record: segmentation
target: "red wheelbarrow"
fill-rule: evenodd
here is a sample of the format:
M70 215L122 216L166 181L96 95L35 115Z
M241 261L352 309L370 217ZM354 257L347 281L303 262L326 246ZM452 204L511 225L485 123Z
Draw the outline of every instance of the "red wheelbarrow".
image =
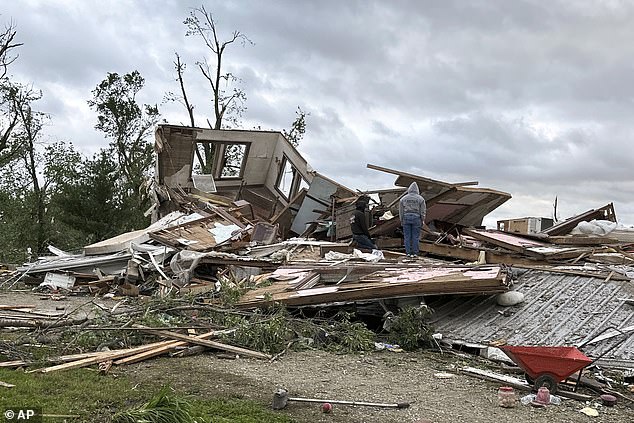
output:
M551 393L557 392L557 384L594 362L575 347L571 347L561 346L557 347L545 346L501 346L501 348L511 360L524 370L528 382L534 385L535 389L544 386L548 388Z

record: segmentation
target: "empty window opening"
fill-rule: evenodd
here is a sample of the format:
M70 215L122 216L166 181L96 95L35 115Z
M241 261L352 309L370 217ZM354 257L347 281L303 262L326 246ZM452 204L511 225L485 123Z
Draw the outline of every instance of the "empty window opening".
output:
M276 187L279 192L288 200L291 196L293 185L297 171L286 157L285 155L282 160L281 173L278 175Z
M226 144L224 147L224 152L221 164L220 177L223 178L237 178L242 177L246 156L247 148L247 144Z
M206 143L198 142L195 146L193 168L193 174L211 174L213 166L215 153L216 149L216 144L207 142Z
M288 201L292 199L298 193L300 189L304 188L308 189L309 183L304 179L299 171L291 162L288 158L284 155L280 164L280 170L277 178L275 187L278 192Z

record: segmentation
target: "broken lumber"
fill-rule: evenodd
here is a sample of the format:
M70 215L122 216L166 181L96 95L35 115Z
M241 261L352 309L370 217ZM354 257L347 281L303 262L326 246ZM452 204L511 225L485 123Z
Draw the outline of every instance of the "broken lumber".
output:
M46 373L59 370L65 370L79 368L105 361L112 360L125 357L145 351L154 349L162 345L169 344L169 341L164 341L123 350L118 350L114 352L104 352L94 356L54 366L32 370L26 373L39 372Z
M173 350L179 347L187 346L190 342L180 341L166 341L153 348L144 350L137 353L138 354L122 357L112 363L116 365L127 364L131 364L164 354ZM202 339L206 339L215 336L219 332L213 331L191 338Z
M173 339L210 348L219 349L233 353L260 359L271 359L270 355L255 351L215 341L211 341L169 331L161 330L157 330L139 325L134 325L134 327L138 327L145 330L147 332L164 337Z
M5 310L24 309L33 309L37 307L34 305L0 305L0 310Z
M0 327L10 327L47 328L53 328L57 327L78 325L83 323L88 319L84 317L84 318L64 320L50 320L32 319L28 320L14 319L4 319L0 318Z

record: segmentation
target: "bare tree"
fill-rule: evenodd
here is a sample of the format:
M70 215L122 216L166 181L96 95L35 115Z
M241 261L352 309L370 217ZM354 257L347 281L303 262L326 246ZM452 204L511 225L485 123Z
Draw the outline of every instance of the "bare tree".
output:
M214 129L221 129L228 126L235 127L239 125L240 118L246 109L246 93L235 85L241 80L230 72L223 72L222 68L223 56L229 46L237 42L243 44L254 44L246 35L236 30L224 41L219 38L217 25L212 14L206 10L204 6L192 10L189 17L184 22L188 29L185 36L197 36L201 38L207 47L213 54L213 62L209 63L207 59L196 63L199 69L211 88L213 107L215 122L212 124L208 121L210 127ZM210 172L213 158L213 151L210 144L202 144L204 158L199 153L198 157L204 173ZM179 73L179 82L182 82L182 72L183 68L177 59L177 73ZM181 84L184 99L185 98L184 89ZM191 113L189 118L193 119Z
M4 79L7 75L9 65L13 63L17 59L18 55L12 55L15 49L23 45L23 43L15 43L14 40L17 33L15 24L12 22L5 26L4 31L0 35L0 79Z
M8 76L8 72L9 66L18 58L17 54L14 54L16 48L23 44L14 42L17 31L13 22L6 26L4 30L0 35L0 166L4 165L15 158L19 149L19 144L12 138L12 134L19 123L20 111L24 104L29 102L31 91L27 90L11 81Z
M194 110L195 106L189 102L184 81L184 74L186 70L186 64L181 62L181 56L175 51L176 60L173 64L177 75L175 80L178 82L180 90L180 96L172 92L167 92L165 98L166 101L178 102L186 108L190 121L190 127L196 127L195 123ZM203 156L199 148L195 148L195 152L198 159L199 163L203 164L211 161L212 160L206 161Z
M214 53L215 63L211 64L205 58L203 62L197 62L199 69L210 85L212 91L215 119L213 129L221 129L225 117L235 124L245 108L246 94L242 89L235 87L229 87L240 80L230 72L222 73L222 66L223 55L227 47L236 42L240 42L243 46L247 43L254 44L249 38L239 31L233 31L232 35L225 41L221 41L218 37L217 26L212 14L202 6L192 10L189 17L184 21L188 28L186 36L198 35L208 48Z
M181 58L177 51L175 53L176 59L173 63L176 74L175 80L179 85L180 95L170 91L167 91L164 97L164 102L175 102L179 103L185 107L188 113L191 127L195 127L194 109L195 105L191 104L187 95L184 79L184 74L186 70L186 63L181 62Z

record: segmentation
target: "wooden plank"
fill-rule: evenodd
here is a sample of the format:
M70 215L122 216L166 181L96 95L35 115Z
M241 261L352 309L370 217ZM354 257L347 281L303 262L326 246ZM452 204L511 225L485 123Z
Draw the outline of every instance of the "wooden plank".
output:
M114 352L107 352L94 356L54 366L29 371L28 373L35 372L39 372L46 373L59 370L65 370L84 367L104 361L117 359L123 357L154 349L162 345L166 345L174 341L164 341L132 348L125 350L121 350Z
M215 341L211 341L174 332L159 330L154 330L148 327L144 327L140 325L133 325L133 327L138 327L146 330L146 332L158 335L164 337L186 342L189 343L226 351L233 353L260 359L271 359L271 356L260 352L222 343Z
M188 345L188 342L180 341L165 341L153 348L142 351L134 355L125 356L113 362L114 365L131 364L164 354L173 350L179 347L183 347ZM214 331L199 335L191 338L206 339L216 335L218 333Z
M518 256L517 254L511 253L498 252L486 249L477 249L469 247L463 247L429 243L427 242L419 242L420 251L430 254L453 259L463 260L469 262L475 262L478 260L480 251L485 251L485 258L487 263L492 264L521 265L537 265L541 264L548 265L547 261Z
M462 232L482 241L513 251L528 255L535 255L539 258L544 258L544 254L533 253L526 249L530 247L546 247L547 244L504 232L499 231L470 229L465 228Z
M108 352L90 352L86 353L83 353L53 357L47 358L47 361L54 363L60 363L64 362L73 361L85 358L92 357L102 354L106 354ZM0 362L0 368L11 368L27 366L33 363L23 360L16 360L10 361ZM109 351L109 352L120 351L124 351L122 350Z
M600 272L588 271L569 269L560 269L555 266L539 266L521 265L516 266L527 269L545 271L554 273L558 273L597 278L601 279L605 279L609 276L609 272ZM613 272L613 273L609 280L629 281L631 279L625 275Z
M559 245L575 245L586 246L595 245L614 244L618 243L618 240L607 237L587 236L582 236L569 235L565 236L549 236L547 239L548 242Z
M13 368L25 366L29 364L29 362L21 360L13 360L15 361L10 361L0 362L0 368Z
M409 268L411 275L399 275L398 270L383 271L384 277L380 276L381 272L375 274L375 279L369 282L355 282L349 280L339 285L328 285L288 292L280 290L284 283L277 283L261 289L250 291L243 296L237 306L243 308L261 306L278 302L290 306L301 306L332 303L337 302L351 302L403 297L421 295L501 293L509 290L505 272L496 267L487 273L477 274L477 268L453 269L453 273L442 275L418 275L422 268ZM443 269L431 270L429 272L442 273ZM405 273L405 268L399 270ZM447 273L451 269L444 269ZM468 275L461 272L470 272Z
M571 217L540 232L549 235L549 236L564 235L568 233L573 229L582 221L590 221L594 219L599 220L609 220L613 222L617 221L612 202L605 206L596 210L592 209L579 215Z
M23 309L32 309L36 308L36 305L0 305L0 310L4 310Z

